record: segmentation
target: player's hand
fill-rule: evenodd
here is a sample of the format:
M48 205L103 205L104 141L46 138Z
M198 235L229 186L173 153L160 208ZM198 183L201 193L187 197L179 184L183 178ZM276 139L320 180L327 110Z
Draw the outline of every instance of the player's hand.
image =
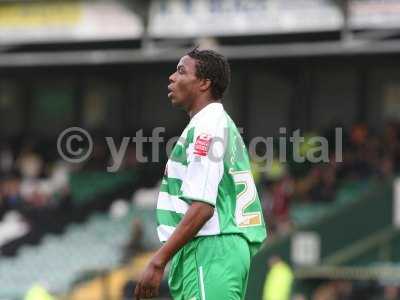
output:
M157 297L159 293L159 287L164 274L165 266L162 264L157 263L156 259L153 258L151 262L147 266L142 275L140 280L136 286L134 295L136 300L140 300L142 298L150 298Z

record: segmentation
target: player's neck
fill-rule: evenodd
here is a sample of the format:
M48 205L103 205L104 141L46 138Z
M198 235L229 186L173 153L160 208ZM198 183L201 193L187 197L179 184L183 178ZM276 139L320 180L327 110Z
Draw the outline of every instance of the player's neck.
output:
M193 105L192 106L188 111L189 117L192 118L199 112L208 105L212 103L219 103L219 101L215 101L210 99L202 98L204 99L199 99L198 101L194 101Z

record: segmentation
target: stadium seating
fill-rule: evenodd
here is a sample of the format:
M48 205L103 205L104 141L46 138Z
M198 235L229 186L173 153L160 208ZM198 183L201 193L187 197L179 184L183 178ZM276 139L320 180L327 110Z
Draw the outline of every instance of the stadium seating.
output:
M337 190L337 195L335 201L327 203L310 203L296 204L292 205L290 213L291 214L291 218L294 224L299 226L309 224L315 222L320 219L336 211L354 201L358 200L368 189L369 181L359 181L357 182L350 182L345 184Z
M0 291L0 297L10 297L16 295L22 296L20 291L25 291L36 282L44 283L54 293L65 293L70 289L76 278L86 271L98 271L112 269L120 264L123 248L130 238L131 232L131 221L136 218L140 218L145 223L144 230L144 238L147 242L154 245L156 236L155 231L154 212L147 210L137 210L131 205L123 216L116 217L109 214L101 213L93 214L84 224L73 224L67 227L65 233L59 236L47 234L39 246L24 246L14 258L6 260L0 264L0 278L2 278L2 287Z

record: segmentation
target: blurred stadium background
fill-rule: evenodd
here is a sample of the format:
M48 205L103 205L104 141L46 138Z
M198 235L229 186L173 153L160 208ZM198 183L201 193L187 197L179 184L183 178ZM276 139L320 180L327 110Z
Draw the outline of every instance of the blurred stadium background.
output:
M104 137L109 136L120 142L124 136L133 137L139 129L148 137L154 127L166 127L165 139L179 135L188 120L185 113L172 108L166 96L168 75L173 72L180 56L195 45L217 49L227 56L232 66L232 84L223 104L242 130L247 143L254 137L282 137L278 128L285 127L288 133L300 128L306 139L300 148L301 156L315 147L308 139L318 135L325 136L335 148L334 128L343 128L343 162L337 164L332 154L328 163L294 163L288 148L288 163L275 161L269 169L254 173L262 200L269 233L268 241L253 261L246 300L327 299L400 299L400 181L395 181L400 168L400 0L239 0L3 1L0 7L0 299L53 300L131 299L135 281L154 250L158 247L154 210L158 186L166 159L165 144L160 148L161 161L157 163L137 162L135 145L131 142L118 173L106 172L111 158ZM80 164L68 164L59 157L56 145L58 134L73 125L89 130L94 138L94 150L90 160ZM169 299L167 285L164 279L160 299ZM144 144L144 152L151 155L151 145ZM254 159L254 165L264 163Z

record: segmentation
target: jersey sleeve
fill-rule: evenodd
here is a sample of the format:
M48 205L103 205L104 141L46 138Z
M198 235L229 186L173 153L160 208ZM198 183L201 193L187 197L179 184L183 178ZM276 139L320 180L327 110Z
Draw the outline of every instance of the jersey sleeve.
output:
M196 201L205 202L215 207L218 193L218 187L224 172L224 157L226 141L223 128L217 124L208 124L203 126L196 126L193 141L189 145L187 149L188 166L185 178L182 184L182 194L181 198L189 202Z

